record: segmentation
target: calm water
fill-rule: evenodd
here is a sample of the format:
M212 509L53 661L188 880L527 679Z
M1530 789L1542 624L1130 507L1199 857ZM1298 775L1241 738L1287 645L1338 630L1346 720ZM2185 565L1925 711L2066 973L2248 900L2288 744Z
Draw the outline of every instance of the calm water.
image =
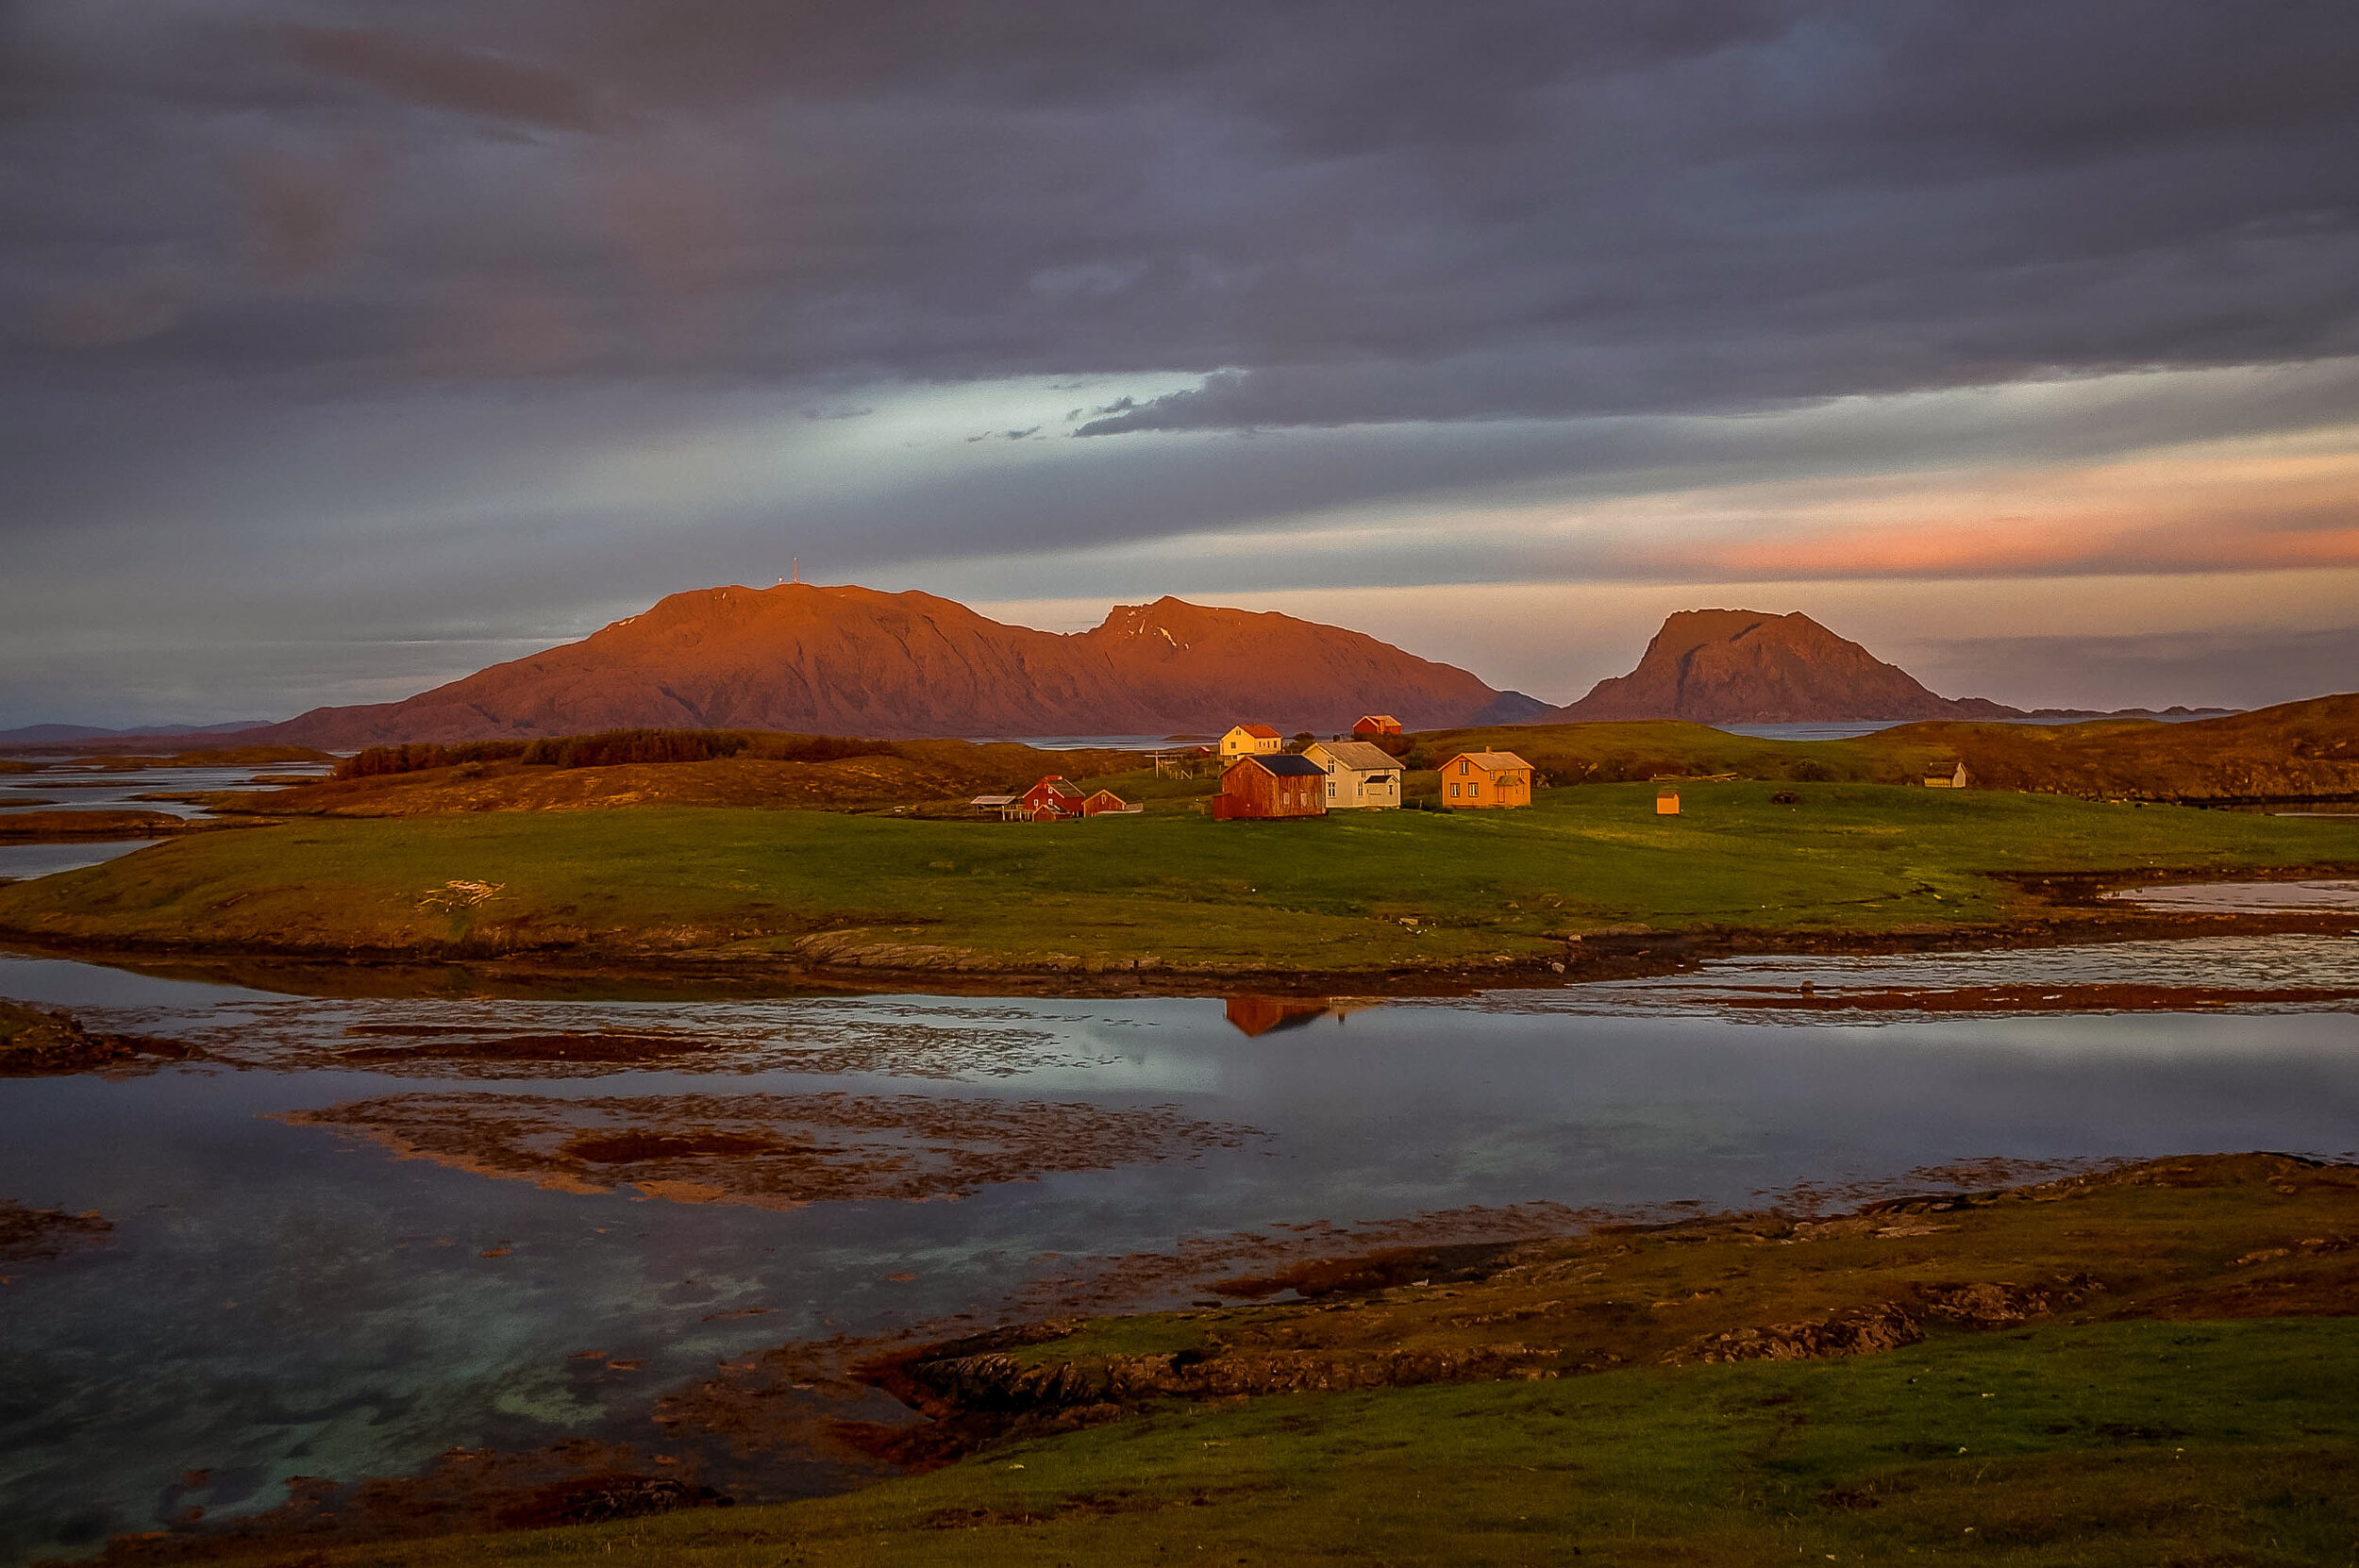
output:
M98 864L158 842L152 839L81 841L49 843L0 844L0 878L22 880Z
M204 806L190 802L146 798L159 793L245 792L272 787L255 783L257 776L278 778L325 776L332 764L297 762L262 767L202 767L113 770L50 765L35 773L0 775L0 814L12 810L142 809L188 818L204 814Z
M127 975L72 962L0 958L0 995L77 1006L96 1024L187 1037L237 1062L130 1076L1 1080L0 1198L113 1218L109 1242L59 1261L1 1266L0 1560L88 1546L199 1500L216 1516L277 1503L285 1476L411 1473L454 1443L524 1444L630 1426L656 1394L752 1347L975 1311L988 1318L1066 1258L1171 1250L1197 1239L1313 1221L1379 1221L1476 1205L1745 1206L1765 1193L1905 1180L1918 1167L1982 1159L2069 1159L2263 1147L2338 1157L2359 1151L2359 1014L2347 1010L1754 1021L1714 1010L1715 986L1815 983L1945 984L2029 959L2048 974L2116 978L2359 976L2359 941L2318 937L1727 967L1680 980L1309 1011L1219 1000L1068 1001L910 997L699 1003L314 1000ZM416 1159L275 1115L387 1095L516 1096L577 1108L627 1095L848 1093L1153 1109L1254 1129L1231 1147L982 1187L956 1202L824 1202L785 1209L560 1192ZM420 1062L383 1072L302 1066L385 1029L598 1029L689 1030L719 1047L699 1072L509 1066L495 1078ZM590 1378L569 1356L590 1349L645 1367ZM174 1480L198 1467L214 1473L202 1493L183 1496Z
M193 802L145 798L159 793L246 792L269 787L255 783L256 777L325 776L331 764L293 763L263 768L180 768L117 771L53 766L26 775L0 775L0 815L23 811L105 810L144 810L190 819L205 814L205 807ZM0 845L0 881L27 879L101 863L158 842L142 838L126 840Z

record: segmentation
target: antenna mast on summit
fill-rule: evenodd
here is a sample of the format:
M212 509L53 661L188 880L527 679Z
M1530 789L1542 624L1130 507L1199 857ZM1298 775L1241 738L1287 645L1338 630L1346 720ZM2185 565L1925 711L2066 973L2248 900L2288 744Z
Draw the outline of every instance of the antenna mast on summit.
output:
M795 584L799 584L799 558L791 558L791 569L793 573L793 580Z

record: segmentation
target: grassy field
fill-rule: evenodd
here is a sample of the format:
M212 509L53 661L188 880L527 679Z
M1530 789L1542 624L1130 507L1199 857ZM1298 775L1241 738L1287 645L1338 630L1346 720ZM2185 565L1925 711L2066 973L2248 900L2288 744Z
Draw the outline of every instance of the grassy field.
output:
M945 1471L814 1503L652 1518L607 1526L404 1542L301 1556L320 1568L570 1563L709 1568L831 1565L1208 1563L1742 1564L1922 1560L2104 1568L2349 1564L2359 1548L2359 1411L2319 1391L2359 1385L2359 1321L2313 1319L2224 1324L2127 1324L1979 1341L1950 1340L1851 1361L1635 1370L1564 1382L1287 1396L1236 1410L1182 1411L1013 1448ZM283 1545L248 1562L293 1561Z
M2021 915L2024 904L1995 872L2207 870L2359 861L2359 822L2266 817L1983 792L1799 784L1785 806L1765 783L1688 784L1683 816L1657 818L1650 786L1615 784L1543 792L1534 809L1513 812L1345 814L1283 824L1220 824L1178 809L1055 826L716 809L308 821L186 838L91 868L0 888L0 930L57 938L261 950L631 954L790 951L897 967L1240 968L1331 972L1541 957L1561 950L1561 936L1637 922L1661 929L1880 931L1986 924Z
M2354 1173L2260 1156L2164 1162L1944 1208L1937 1203L1803 1226L1758 1215L1531 1249L1492 1276L1351 1291L1337 1299L1101 1322L1019 1354L1019 1361L1193 1348L1196 1376L1220 1362L1270 1366L1326 1337L1338 1359L1491 1343L1530 1358L1554 1352L1566 1371L1365 1390L1133 1399L1129 1415L1077 1432L997 1445L958 1465L843 1496L560 1530L348 1547L306 1560L322 1564L982 1564L1195 1561L1234 1563L1752 1563L1949 1558L2026 1565L2351 1564L2359 1546L2359 1318L2352 1318ZM1921 1340L1868 1353L1715 1364L1699 1359L1712 1332L1784 1312L1817 1315L1997 1278L2075 1292L1969 1327L1921 1314ZM1601 1343L1630 1353L1597 1371Z

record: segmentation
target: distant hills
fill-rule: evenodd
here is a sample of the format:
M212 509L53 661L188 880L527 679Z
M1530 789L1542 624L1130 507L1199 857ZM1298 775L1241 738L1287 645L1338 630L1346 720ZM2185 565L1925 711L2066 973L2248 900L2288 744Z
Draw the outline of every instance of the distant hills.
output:
M36 746L48 744L236 733L260 727L270 721L245 720L198 726L151 725L128 728L108 728L68 724L42 724L0 730L0 746Z
M285 723L117 732L58 724L0 732L0 746L86 743L106 750L132 736L232 736L236 743L345 749L388 742L530 739L624 728L723 728L862 736L876 740L1216 733L1244 719L1290 731L1337 732L1363 712L1390 712L1412 730L1593 721L1681 720L1715 726L1863 721L1985 721L2125 716L2189 717L2226 710L2023 710L1980 697L1948 698L1805 615L1703 609L1671 614L1630 674L1599 681L1582 699L1558 709L1351 630L1272 613L1207 607L1170 597L1113 609L1091 630L1062 635L998 623L953 601L920 592L797 583L682 592L579 641L490 668L400 702L315 709Z
M2176 708L2165 710L2020 709L1980 697L1950 699L1938 696L1911 676L1800 613L1780 614L1740 609L1698 609L1668 616L1631 674L1599 681L1584 698L1533 718L1534 723L1676 719L1709 725L1754 725L1884 720L1993 720L2127 716L2184 717L2230 711Z
M1539 700L1493 689L1465 670L1418 658L1366 635L1280 614L1202 607L1173 598L1114 609L1098 627L1062 635L996 623L958 603L920 592L888 593L854 586L783 584L768 589L728 587L677 593L583 640L489 669L398 703L320 709L242 736L247 742L340 748L392 742L531 738L629 727L742 728L880 738L1215 733L1245 718L1292 730L1336 731L1367 710L1392 712L1411 728L1518 722L1546 709Z
M1599 681L1585 697L1542 716L1537 722L1678 719L1706 724L1760 724L1873 720L2020 718L2025 711L1981 698L1941 698L1906 673L1799 613L1782 615L1741 609L1700 609L1671 614L1631 674Z

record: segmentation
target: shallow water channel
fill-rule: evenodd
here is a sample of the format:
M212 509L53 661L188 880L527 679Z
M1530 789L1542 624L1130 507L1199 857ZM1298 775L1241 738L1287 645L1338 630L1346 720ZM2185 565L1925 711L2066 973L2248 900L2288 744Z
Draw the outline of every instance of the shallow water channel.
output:
M0 1198L113 1220L109 1236L54 1259L0 1266L0 1562L93 1548L110 1532L155 1528L200 1506L214 1519L279 1503L286 1476L411 1474L455 1444L519 1446L637 1429L655 1397L754 1347L925 1321L1041 1310L1043 1285L1088 1259L1179 1249L1234 1233L1533 1205L1465 1224L1534 1232L1571 1223L1559 1207L1661 1213L1991 1179L1955 1161L2067 1161L2258 1147L2334 1157L2359 1153L2359 1016L2348 1002L2230 1010L1965 1015L1737 1013L1719 1002L1759 986L1954 985L1999 974L2040 983L2359 984L2359 938L2289 937L1926 958L1732 963L1672 981L1331 1006L1252 999L1039 1000L904 996L704 1002L316 999L158 978L66 961L0 957L0 996L74 1006L91 1026L188 1040L212 1059L127 1076L0 1080ZM747 1107L819 1143L865 1141L862 1174L733 1188L724 1179L630 1185L595 1142L734 1125ZM694 1065L463 1057L464 1042L585 1035L694 1042ZM830 1484L818 1464L771 1476L773 1496ZM1139 1290L1147 1304L1185 1300L1202 1286L1177 1276ZM989 1158L960 1163L964 1136L990 1143Z

